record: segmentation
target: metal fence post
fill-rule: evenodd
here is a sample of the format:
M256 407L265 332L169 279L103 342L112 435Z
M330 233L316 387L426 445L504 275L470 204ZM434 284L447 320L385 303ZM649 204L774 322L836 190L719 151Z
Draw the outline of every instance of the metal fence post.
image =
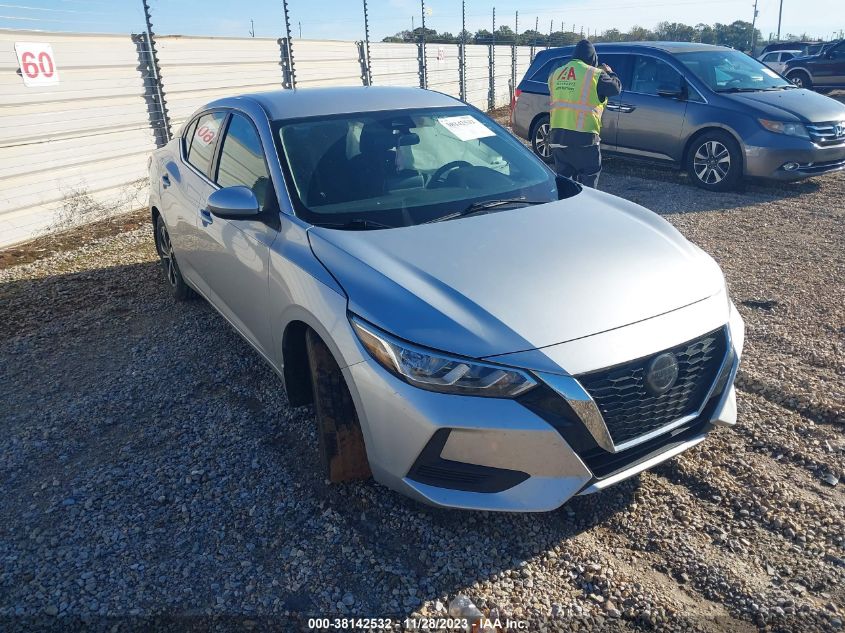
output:
M157 147L165 145L172 137L172 131L164 93L152 26L150 8L147 0L143 0L146 28L145 33L131 37L138 51L140 68L144 83L144 94L147 104L151 127L153 128Z
M281 59L280 64L282 71L282 84L284 89L291 89L295 88L295 75L293 65L293 58L292 47L290 42L290 38L279 38L277 41L280 48Z
M488 47L488 58L489 78L488 101L488 110L493 110L495 105L495 45L491 43Z
M283 12L285 31L285 37L278 40L281 51L281 62L283 78L283 88L292 89L296 87L296 82L292 39L290 31L289 9L287 0L283 0Z
M459 94L460 100L465 102L467 97L466 92L466 39L465 4L465 0L462 0L462 24L460 41L459 46Z
M368 18L368 13L367 0L363 0L364 24L365 38L362 46L359 46L360 54L362 61L362 80L364 85L368 86L372 85L372 77L370 57L370 42Z
M427 88L427 72L426 47L425 4L425 0L421 0L422 24L420 41L418 45L419 51L419 67L420 87L424 89Z
M512 101L516 86L517 78L517 60L518 50L517 45L515 41L512 47L511 56L511 76L509 90L510 94L510 98Z
M492 16L492 43L488 45L489 49L489 53L488 57L489 61L488 65L489 71L488 109L489 110L493 110L495 105L495 48L496 26L496 12L495 7L493 7Z
M459 44L459 97L461 101L466 101L466 68L465 70L466 62L466 50L465 45L463 42Z
M361 74L362 84L365 86L371 86L371 78L369 72L369 66L368 57L364 41L357 41L356 45L358 49L359 63L361 70Z

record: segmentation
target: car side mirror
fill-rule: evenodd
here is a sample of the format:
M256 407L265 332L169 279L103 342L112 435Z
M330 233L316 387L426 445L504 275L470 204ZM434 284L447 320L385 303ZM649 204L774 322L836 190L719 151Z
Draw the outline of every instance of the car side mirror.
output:
M208 209L213 215L225 219L245 219L257 216L260 212L258 201L254 193L250 188L243 186L224 187L214 192L209 196L207 204Z
M579 184L569 178L557 175L555 179L558 193L558 199L561 200L569 198L580 192L583 188Z

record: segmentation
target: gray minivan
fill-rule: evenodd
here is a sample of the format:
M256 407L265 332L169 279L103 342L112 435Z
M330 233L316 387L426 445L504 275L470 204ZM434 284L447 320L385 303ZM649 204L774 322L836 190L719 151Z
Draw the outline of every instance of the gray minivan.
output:
M693 43L643 42L596 44L599 62L609 64L622 80L623 93L609 100L603 116L602 149L607 153L668 163L687 171L695 184L710 190L728 190L745 177L796 180L845 168L845 104L823 95L797 87L752 57L730 48ZM531 142L536 154L550 162L547 138L549 127L549 92L547 82L550 72L570 59L574 46L539 51L514 93L510 116L514 133Z

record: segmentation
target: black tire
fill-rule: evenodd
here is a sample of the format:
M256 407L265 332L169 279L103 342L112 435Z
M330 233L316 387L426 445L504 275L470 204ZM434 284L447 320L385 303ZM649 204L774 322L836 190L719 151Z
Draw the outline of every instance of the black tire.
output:
M371 474L364 441L359 421L351 395L338 365L328 347L314 331L309 329L305 335L314 400L314 407L319 443L319 450L326 477L333 483L370 478Z
M800 70L792 71L787 75L787 79L800 88L813 90L813 82L811 77L806 71Z
M548 143L548 137L550 130L550 119L549 115L543 115L536 120L533 124L530 131L530 136L532 148L535 154L542 160L548 164L554 163Z
M735 189L741 178L743 169L742 155L739 145L731 135L725 132L715 130L706 133L695 139L689 149L686 159L686 169L693 183L702 188L711 191L726 191Z
M160 258L166 279L171 289L174 298L178 301L186 301L195 298L196 294L187 284L182 276L178 266L167 228L161 216L157 216L155 226L155 246Z

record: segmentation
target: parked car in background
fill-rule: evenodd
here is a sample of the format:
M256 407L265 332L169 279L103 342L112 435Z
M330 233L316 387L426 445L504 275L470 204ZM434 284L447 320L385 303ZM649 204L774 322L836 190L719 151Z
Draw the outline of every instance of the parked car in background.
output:
M845 104L791 84L765 65L743 53L729 48L691 43L645 42L641 43L595 44L600 62L609 64L622 80L623 93L609 101L603 114L602 150L610 154L665 163L686 170L695 184L708 190L725 190L734 187L744 176L793 181L845 168ZM548 161L549 95L547 80L550 72L570 59L573 46L539 51L514 94L511 117L513 130L518 136L530 140L536 153ZM787 61L788 67L799 59Z
M793 41L791 42L777 42L766 45L759 53L758 59L769 52L785 50L798 50L802 55L806 55L811 46L812 47L817 49L824 43L820 42Z
M472 107L443 94L408 88L361 87L287 90L223 99L198 110L169 144L153 153L150 166L150 202L156 245L175 299L203 295L283 378L290 405L314 404L318 445L302 449L321 453L327 477L334 481L368 476L420 501L446 507L511 511L553 510L574 495L597 492L700 443L712 428L736 423L734 382L744 341L744 323L730 300L720 266L658 215L630 202L557 177L509 132Z
M780 73L781 75L786 62L794 57L801 55L801 51L797 50L779 50L777 51L772 51L761 55L758 59L774 71Z
M782 74L799 87L820 90L841 89L845 88L845 40L825 46L818 54L796 57L785 63Z

